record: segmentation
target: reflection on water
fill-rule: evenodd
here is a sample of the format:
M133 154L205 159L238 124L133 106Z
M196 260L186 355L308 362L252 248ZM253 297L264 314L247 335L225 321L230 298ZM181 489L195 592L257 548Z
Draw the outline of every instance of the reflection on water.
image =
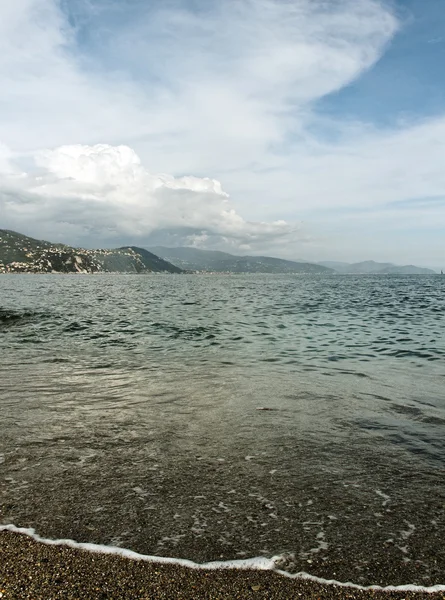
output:
M445 286L440 277L164 276L5 276L0 279L0 341L2 354L0 456L1 522L34 527L41 535L121 545L144 553L191 558L199 561L281 553L287 570L305 570L321 576L366 583L442 583L444 570L445 474L444 324Z

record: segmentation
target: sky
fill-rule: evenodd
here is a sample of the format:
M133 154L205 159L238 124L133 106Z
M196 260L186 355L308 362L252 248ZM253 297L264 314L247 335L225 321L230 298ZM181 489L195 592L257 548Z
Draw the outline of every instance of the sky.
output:
M36 237L88 247L165 244L224 250L238 254L265 254L291 259L357 261L370 259L445 269L445 0L16 0L0 4L0 226Z

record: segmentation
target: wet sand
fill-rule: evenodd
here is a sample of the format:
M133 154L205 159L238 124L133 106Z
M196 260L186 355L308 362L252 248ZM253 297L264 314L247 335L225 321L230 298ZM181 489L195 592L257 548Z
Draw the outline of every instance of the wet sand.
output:
M58 600L105 600L206 599L266 599L270 600L309 599L384 599L397 598L401 600L428 598L430 600L445 599L445 592L434 593L399 591L363 590L313 582L309 580L288 578L272 571L238 570L213 570L193 569L176 565L161 564L126 558L115 555L95 553L69 547L43 544L25 535L9 531L0 531L0 599L5 600Z

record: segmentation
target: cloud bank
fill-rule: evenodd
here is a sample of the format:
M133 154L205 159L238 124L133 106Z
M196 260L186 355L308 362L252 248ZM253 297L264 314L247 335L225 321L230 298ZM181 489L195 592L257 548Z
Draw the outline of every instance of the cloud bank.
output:
M176 233L176 242L196 246L224 247L236 250L256 250L272 244L295 241L298 227L281 221L267 223L246 221L239 215L231 204L219 181L213 179L188 176L176 178L166 174L151 174L144 168L135 152L127 146L114 146L100 144L92 146L80 145L63 146L53 150L40 151L35 156L35 170L26 173L4 163L0 191L0 208L9 228L28 231L31 225L36 232L57 234L58 238L97 245L120 244L149 244L153 239L153 232L167 230Z

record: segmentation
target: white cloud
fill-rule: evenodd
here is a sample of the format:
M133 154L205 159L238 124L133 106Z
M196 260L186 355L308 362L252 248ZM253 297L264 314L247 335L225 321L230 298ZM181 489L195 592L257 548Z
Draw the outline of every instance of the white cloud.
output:
M46 231L49 223L55 231L64 232L76 241L91 237L90 244L98 245L115 243L148 243L152 232L165 229L182 231L183 241L195 246L203 242L239 249L254 249L285 239L289 242L294 241L297 227L282 221L267 223L246 221L235 211L219 182L213 179L188 176L177 178L165 174L153 175L144 168L135 152L129 147L100 144L93 146L73 145L39 152L36 156L36 169L28 173L3 174L0 190L0 207L10 227L29 230L31 226L37 231Z
M307 143L300 143L291 148L287 155L271 162L272 169L262 172L260 168L252 179L250 189L245 189L245 194L255 198L261 197L263 189L267 186L276 191L276 200L285 215L294 210L300 213L311 211L333 211L346 208L359 209L384 206L388 204L426 197L445 195L445 172L444 166L445 145L445 117L437 117L418 123L409 123L391 130L383 131L357 126L339 141L332 143L311 140ZM236 185L243 186L242 173L237 180ZM266 216L274 213L267 210L262 213Z
M0 79L2 91L0 121L3 142L16 150L35 149L75 143L126 143L137 149L146 163L161 171L190 172L236 168L251 161L266 160L270 145L281 143L290 127L297 130L302 126L302 116L311 102L347 84L376 61L397 27L397 19L376 0L342 0L332 4L316 0L231 0L207 4L205 9L192 12L185 3L106 3L109 22L101 12L98 18L87 2L79 4L85 8L83 20L93 19L95 45L85 48L77 44L76 29L69 25L56 0L17 0L0 5Z

